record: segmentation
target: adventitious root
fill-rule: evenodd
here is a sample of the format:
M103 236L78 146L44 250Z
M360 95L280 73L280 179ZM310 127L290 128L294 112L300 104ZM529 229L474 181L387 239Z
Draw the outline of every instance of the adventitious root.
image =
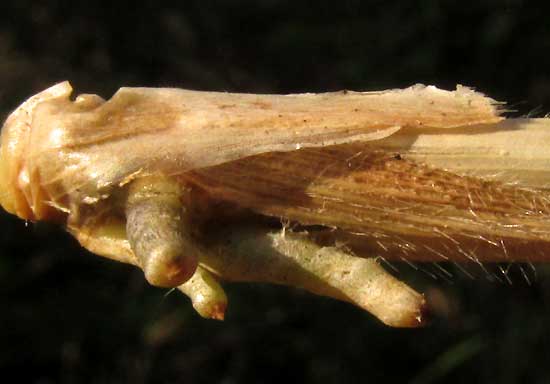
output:
M202 317L219 320L223 320L225 315L225 311L227 307L227 296L217 280L210 272L203 267L199 266L193 276L185 283L177 288L190 298L194 308Z
M371 313L387 325L399 327L414 327L424 323L425 302L423 296L389 274L374 259L357 257L338 247L323 247L312 241L307 233L297 233L281 230L276 231L251 227L241 227L220 232L215 240L218 244L212 247L202 260L205 266L225 280L233 281L266 282L302 288L313 293L349 302Z
M190 237L190 220L181 201L185 192L185 188L169 178L161 176L151 176L138 179L130 183L126 205L126 231L129 243L141 266L150 284L163 287L172 287L180 285L193 276L197 267L200 251L194 241Z
M89 251L140 267L151 285L174 287L189 296L195 309L205 318L223 319L228 300L218 281L255 281L288 285L349 302L370 312L387 325L409 327L423 324L424 297L384 271L376 260L439 261L484 263L490 261L548 261L550 257L550 119L503 119L497 102L462 85L452 92L419 85L401 90L288 95L256 95L145 88L121 88L109 101L90 94L71 99L71 86L64 81L30 98L11 114L2 128L0 155L0 205L25 220L45 220L60 223ZM277 224L289 222L296 232Z

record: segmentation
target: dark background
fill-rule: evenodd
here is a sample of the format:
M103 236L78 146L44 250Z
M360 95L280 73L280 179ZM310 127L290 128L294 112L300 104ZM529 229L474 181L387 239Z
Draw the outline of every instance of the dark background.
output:
M543 264L529 271L530 285L512 265L512 286L502 282L496 267L489 267L495 274L471 280L455 268L452 282L435 280L399 265L400 274L438 303L433 324L420 330L390 329L352 306L287 288L255 285L226 285L231 302L225 322L203 320L195 314L185 296L149 287L137 269L92 256L60 229L48 225L27 223L2 213L0 227L0 371L4 378L13 373L19 382L44 383L154 383L279 383L283 382L324 383L360 382L463 383L547 383L550 379L550 272ZM259 92L294 92L348 89L367 90L402 87L420 82L453 89L456 83L473 86L499 100L507 101L516 114L542 116L550 110L550 11L540 1L334 1L180 1L172 3L156 1L51 1L35 2L4 1L0 7L0 111L3 118L25 98L61 80L70 79L77 93L90 92L108 97L120 86L171 86L207 90Z

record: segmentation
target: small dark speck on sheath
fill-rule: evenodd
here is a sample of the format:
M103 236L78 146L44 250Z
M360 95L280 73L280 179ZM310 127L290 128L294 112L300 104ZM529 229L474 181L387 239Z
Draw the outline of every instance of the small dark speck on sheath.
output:
M237 105L233 104L221 104L220 106L219 104L219 109L224 109L233 108Z

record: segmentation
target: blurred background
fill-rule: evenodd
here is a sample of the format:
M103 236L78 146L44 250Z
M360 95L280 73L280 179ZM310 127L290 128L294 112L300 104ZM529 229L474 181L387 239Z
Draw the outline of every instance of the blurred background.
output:
M293 289L263 285L226 285L230 303L225 323L200 319L184 296L148 286L139 270L91 255L58 227L23 222L2 212L0 227L0 373L28 383L279 383L283 382L322 383L365 382L444 383L548 383L550 379L550 269L541 264L529 272L529 282L512 266L512 285L492 274L472 279L454 268L452 281L442 281L400 265L398 273L437 304L433 323L419 330L390 329L353 306ZM165 86L209 90L278 93L350 89L365 90L405 87L418 82L451 89L458 83L471 86L509 104L513 115L543 116L550 111L550 8L541 1L375 1L341 0L336 2L275 0L237 1L4 1L0 4L0 112L3 118L27 97L59 81L70 80L77 93L96 93L108 98L121 86Z

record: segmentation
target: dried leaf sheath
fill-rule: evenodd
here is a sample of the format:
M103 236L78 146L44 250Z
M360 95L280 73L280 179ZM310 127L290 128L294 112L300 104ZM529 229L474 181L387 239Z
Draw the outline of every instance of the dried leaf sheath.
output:
M494 101L463 87L454 92L443 91L433 87L416 86L402 90L360 93L354 92L290 95L256 95L190 91L174 89L122 88L106 103L96 96L82 95L73 102L69 98L72 88L65 81L33 97L12 114L5 124L2 147L2 174L6 182L1 195L6 209L28 219L46 219L60 210L68 212L76 205L89 204L107 197L114 188L137 177L156 173L179 174L260 153L275 151L291 151L301 147L311 147L380 139L394 133L401 127L420 127L447 128L481 123L486 124L499 122Z
M282 217L304 225L322 225L344 232L332 236L355 245L361 254L379 255L389 259L426 260L441 261L445 258L468 261L506 261L510 256L515 260L536 260L545 258L545 250L550 249L550 191L524 189L467 176L462 176L408 160L406 152L402 155L380 149L377 142L368 145L358 144L319 149L308 149L286 153L271 153L248 158L214 167L194 171L192 180L217 199L231 202L268 216ZM536 243L538 251L534 253L528 250Z

